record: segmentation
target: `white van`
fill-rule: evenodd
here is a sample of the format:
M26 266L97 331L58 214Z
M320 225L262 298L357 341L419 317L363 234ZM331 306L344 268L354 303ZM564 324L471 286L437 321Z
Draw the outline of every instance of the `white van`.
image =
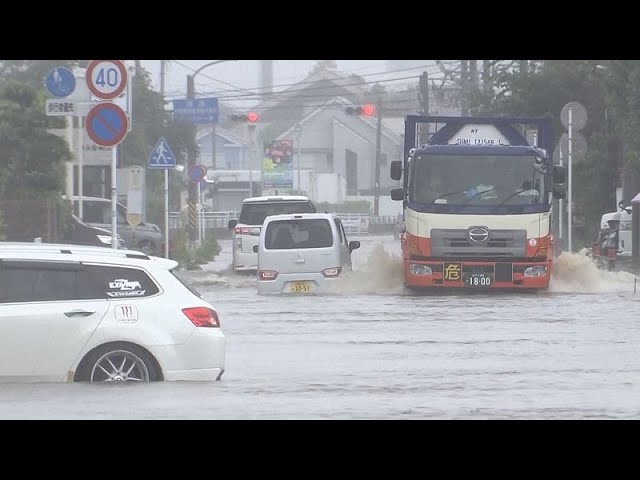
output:
M257 267L257 255L253 249L258 243L261 228L265 219L269 216L281 214L304 213L316 213L315 205L305 196L264 196L247 198L243 202L239 218L239 220L229 220L228 227L232 232L232 265L233 271L255 271Z
M327 289L328 283L338 278L346 270L352 270L351 252L361 246L359 241L348 241L342 222L333 214L315 213L313 214L294 214L269 216L265 220L260 234L259 243L254 249L258 256L257 286L259 294L274 293L317 293Z

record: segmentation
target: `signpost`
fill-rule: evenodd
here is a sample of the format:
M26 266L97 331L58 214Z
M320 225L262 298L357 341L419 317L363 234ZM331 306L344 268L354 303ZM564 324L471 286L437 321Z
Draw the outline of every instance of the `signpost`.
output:
M169 191L168 170L176 167L176 158L165 139L161 137L155 146L149 158L148 165L150 169L164 169L164 208L165 242L165 257L169 259L169 207L168 203L169 195Z
M202 218L202 209L201 186L202 181L205 179L207 172L207 167L200 164L189 166L188 173L188 179L197 184L197 201L200 208L196 208L193 212L194 207L190 202L189 207L189 214L190 218L197 216L198 230L198 241L201 242L203 237L202 230L203 219Z
M76 87L76 80L75 76L71 70L65 67L57 67L50 71L45 79L45 86L51 95L58 98L63 98L72 94Z
M112 247L117 250L117 151L116 147L125 137L129 129L128 117L122 108L111 101L99 103L90 110L85 121L85 127L92 141L98 145L112 147L111 178L112 190L111 194L112 206ZM126 66L122 60L92 60L87 67L86 80L87 86L90 92L101 100L111 100L116 98L127 88L128 76Z
M175 119L179 121L190 122L196 124L202 124L217 123L219 115L218 108L218 97L211 98L189 99L181 99L173 100L174 115Z
M127 209L127 214L126 218L128 223L135 229L142 221L143 207L143 196L144 170L141 166L133 166L129 168L128 175Z
M100 99L105 100L109 100L114 99L124 92L126 88L128 80L127 68L122 60L92 60L87 67L86 76L87 85L91 93Z

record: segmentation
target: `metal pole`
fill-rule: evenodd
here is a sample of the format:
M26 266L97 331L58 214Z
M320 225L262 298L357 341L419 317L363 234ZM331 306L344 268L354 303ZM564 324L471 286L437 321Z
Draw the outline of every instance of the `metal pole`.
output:
M202 239L202 227L201 206L201 182L197 182L197 187L198 209L198 243L201 243Z
M164 236L164 252L165 258L169 258L169 188L168 169L164 169L164 225L165 229Z
M249 156L248 160L249 172L249 197L253 197L253 168L255 151L254 144L254 137L255 125L249 124L247 126L248 131L249 143Z
M83 211L83 138L84 117L80 116L78 119L78 174L78 188L79 204L78 215L81 220L84 220Z
M169 258L169 180L168 169L164 169L164 254L165 258ZM164 109L165 91L165 73L166 61L161 59L160 81L161 79L160 87L160 91L163 102L163 107Z
M382 117L381 97L378 102L377 110L378 120L377 118L376 139L376 148L374 172L375 173L374 184L374 216L379 216L379 193L380 173L381 151L381 139Z
M298 149L297 174L298 190L299 194L302 194L301 177L301 142L302 132L301 128L299 129L297 137Z
M563 210L564 204L563 199L558 199L559 204L558 231L559 235L560 245L561 249L563 246L563 218L566 212ZM562 144L561 140L559 147L559 165L562 166L564 157L563 153Z
M112 146L111 178L111 191L112 213L112 237L111 241L113 250L118 248L117 235L117 146Z
M212 137L211 144L212 152L212 156L211 165L213 170L217 169L216 168L216 162L217 158L216 151L216 123L212 123L212 128L211 133Z
M201 231L202 229L201 237L201 241L204 242L206 237L206 220L204 206L204 191L201 186L200 213L201 211L201 226L202 224Z
M191 242L195 242L197 238L197 226L196 217L197 213L196 209L196 205L198 201L196 187L193 182L189 182L188 187L188 191L189 229L188 227L189 238ZM194 75L187 75L187 99L195 99L195 92ZM187 172L189 172L189 168L196 164L196 155L192 148L188 148Z
M572 110L570 107L568 110L568 210L569 208L567 226L568 234L568 248L569 252L572 252L572 217L573 211L572 188L572 135L573 131L572 120Z
M74 194L74 162L72 158L66 165L66 194L68 199L72 201L72 197ZM66 131L65 131L67 143L69 148L69 151L73 152L73 117L67 116L65 117L66 125Z

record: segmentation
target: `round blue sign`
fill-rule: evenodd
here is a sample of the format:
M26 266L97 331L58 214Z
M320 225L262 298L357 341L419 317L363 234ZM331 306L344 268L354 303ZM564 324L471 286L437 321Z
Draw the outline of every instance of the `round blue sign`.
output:
M45 80L46 87L50 94L55 97L62 98L69 96L76 89L76 78L72 71L65 67L57 67L50 71Z
M206 177L207 169L204 165L194 165L189 168L188 174L191 181L196 182L200 182Z

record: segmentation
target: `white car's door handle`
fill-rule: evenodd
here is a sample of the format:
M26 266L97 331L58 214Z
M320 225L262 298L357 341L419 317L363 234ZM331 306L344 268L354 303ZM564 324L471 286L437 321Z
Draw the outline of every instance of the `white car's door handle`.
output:
M75 317L80 316L84 317L92 315L96 313L95 311L79 310L71 310L73 311L68 311L63 314L68 317Z

